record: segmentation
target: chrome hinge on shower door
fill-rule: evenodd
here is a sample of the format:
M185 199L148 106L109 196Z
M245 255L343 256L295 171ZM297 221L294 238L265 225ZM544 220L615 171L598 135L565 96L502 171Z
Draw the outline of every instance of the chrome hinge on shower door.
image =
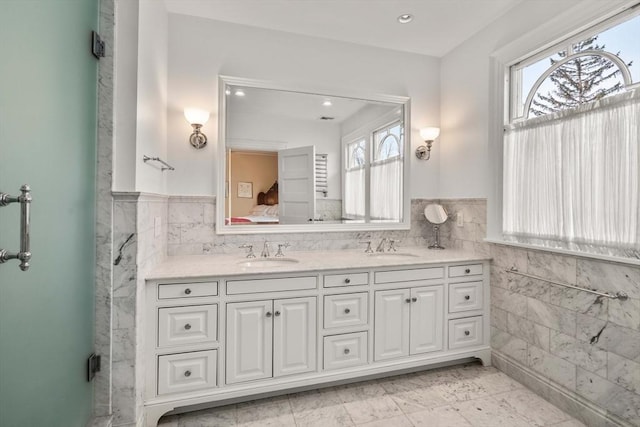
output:
M30 266L29 262L32 255L30 251L30 206L32 199L30 186L26 184L20 187L21 195L13 197L6 193L0 192L0 207L5 207L12 203L20 203L21 207L20 224L20 250L17 252L10 252L4 249L0 249L0 265L12 259L16 259L20 261L19 267L22 271L26 271Z

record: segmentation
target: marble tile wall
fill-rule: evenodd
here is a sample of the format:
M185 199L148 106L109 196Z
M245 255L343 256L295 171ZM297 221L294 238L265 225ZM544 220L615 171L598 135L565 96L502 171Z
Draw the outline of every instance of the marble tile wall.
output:
M342 201L333 199L326 199L321 197L316 199L316 206L317 218L326 221L339 220L342 216Z
M113 217L112 178L113 126L113 89L114 61L112 49L106 49L104 57L100 60L98 68L98 108L96 201L96 263L95 286L95 325L94 330L96 354L101 355L101 371L95 376L94 391L94 416L103 419L110 417L111 411L111 398L112 374L111 369L112 343L112 300L112 249ZM113 46L115 22L114 17L114 0L100 0L99 28L100 36L107 46Z
M111 360L112 382L111 394L112 404L112 426L135 426L141 424L143 397L144 372L143 355L144 343L143 320L143 306L145 286L145 277L150 270L165 258L167 250L166 229L168 214L167 196L148 195L136 193L114 193L113 272L112 315L112 356ZM155 229L157 221L160 229Z
M537 250L528 250L510 246L482 243L486 233L486 201L472 200L442 200L441 202L454 218L448 224L452 246L458 248L464 248L490 254L492 258L491 275L491 343L494 353L518 368L517 379L525 378L519 375L526 371L538 379L527 384L541 394L590 426L621 425L640 426L640 267ZM591 294L512 274L504 271L513 267L526 273L579 286L614 293L622 290L630 296L626 301L608 299ZM455 214L463 212L464 228L455 225Z
M346 249L365 248L360 242L367 239L377 242L383 237L389 237L400 241L399 246L424 246L433 239L433 232L424 218L423 211L425 206L433 200L420 199L412 200L411 207L411 229L407 231L303 233L271 234L215 235L215 197L170 196L169 200L168 235L168 256L228 253L242 253L238 246L246 243L253 244L257 250L266 238L269 242L290 242L289 251ZM448 231L443 229L441 238L445 243L449 241Z

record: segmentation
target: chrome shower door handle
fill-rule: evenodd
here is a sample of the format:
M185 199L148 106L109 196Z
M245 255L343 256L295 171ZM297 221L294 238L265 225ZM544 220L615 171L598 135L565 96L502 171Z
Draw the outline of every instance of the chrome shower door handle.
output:
M21 262L19 266L22 271L26 271L30 266L29 262L31 258L30 245L30 206L32 199L30 192L31 192L30 186L26 184L21 187L21 196L13 197L5 193L0 193L0 207L6 206L12 203L20 203L21 207L20 228L20 250L16 253L12 253L4 249L0 249L0 264L12 259L17 259Z

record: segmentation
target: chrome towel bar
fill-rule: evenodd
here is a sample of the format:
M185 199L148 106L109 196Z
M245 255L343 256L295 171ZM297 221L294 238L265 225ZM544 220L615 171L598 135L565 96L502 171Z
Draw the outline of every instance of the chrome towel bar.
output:
M23 271L27 271L30 265L29 262L32 255L30 251L30 206L32 199L30 186L26 184L20 187L21 195L13 197L6 193L0 192L0 207L7 206L12 203L20 203L21 207L20 228L20 248L19 252L15 253L10 252L4 249L0 249L0 265L12 259L16 259L20 261L19 267Z
M146 164L147 161L154 161L158 162L162 164L161 171L168 170L175 170L175 168L170 165L169 164L158 157L150 157L146 155L143 155L143 160Z
M560 282L529 274L520 272L514 267L510 268L512 269L505 270L506 272L542 281L565 287L582 291L590 293L608 298L614 299L618 299L623 301L628 299L628 295L623 292L618 292L614 294L596 291L591 289L580 287L566 283Z

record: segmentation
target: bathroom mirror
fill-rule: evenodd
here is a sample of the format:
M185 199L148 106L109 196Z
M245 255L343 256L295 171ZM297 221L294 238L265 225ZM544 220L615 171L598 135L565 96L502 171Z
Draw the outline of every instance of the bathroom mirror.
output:
M429 222L433 224L440 225L444 223L448 219L448 215L446 211L442 205L438 204L430 204L425 207L424 212L425 217Z
M405 97L376 95L364 95L347 91L285 87L274 83L220 76L219 139L219 174L216 227L219 233L270 233L342 230L349 231L409 228L410 202L406 184L409 176L409 99Z
M424 214L428 222L432 224L434 229L435 239L434 243L428 246L429 249L438 249L440 250L445 249L440 243L440 226L446 222L448 218L448 214L442 205L438 204L428 204L424 210Z

